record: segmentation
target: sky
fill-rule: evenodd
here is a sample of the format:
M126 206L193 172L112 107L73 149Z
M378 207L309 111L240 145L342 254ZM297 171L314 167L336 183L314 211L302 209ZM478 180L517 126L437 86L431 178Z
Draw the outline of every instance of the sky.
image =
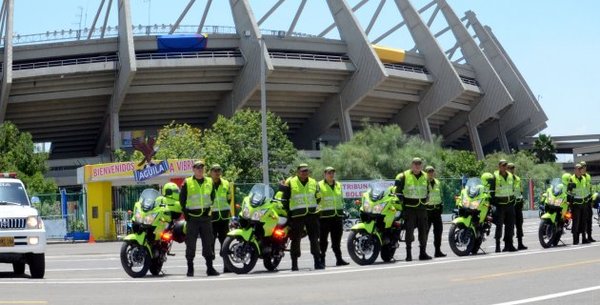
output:
M600 89L600 1L592 0L565 1L560 0L446 0L461 18L468 9L474 11L481 23L490 26L534 93L548 117L547 128L541 132L552 135L600 134ZM15 0L14 32L23 35L57 30L85 28L90 26L101 0ZM130 0L133 25L159 24L173 24L190 0ZM325 0L308 0L294 31L316 35L334 21L327 7ZM287 0L275 13L260 26L264 29L288 30L301 0ZM368 37L373 40L402 20L393 0L387 0ZM214 0L205 25L234 26L228 0ZM382 45L409 50L415 45L405 27L380 42ZM181 24L198 26L207 0L196 0ZM356 12L356 16L365 30L373 14L381 0L371 0ZM249 0L256 18L260 19L278 0ZM440 37L439 42L444 49L450 49L456 41L450 31ZM117 25L117 0L113 0L108 25ZM431 27L434 33L446 26L440 13ZM410 0L417 9L423 7L430 0ZM325 37L340 38L335 29ZM434 9L422 13L426 22ZM360 0L346 0L352 7ZM100 17L99 25L104 17L104 12ZM453 59L459 59L459 53Z

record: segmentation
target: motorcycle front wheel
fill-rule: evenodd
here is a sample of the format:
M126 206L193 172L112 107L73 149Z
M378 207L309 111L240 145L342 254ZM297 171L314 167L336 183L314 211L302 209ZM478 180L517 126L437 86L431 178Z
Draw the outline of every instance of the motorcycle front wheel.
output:
M150 264L149 269L150 273L155 276L159 275L162 269L163 263L161 259L159 258L154 258L156 259L152 259Z
M223 243L223 258L225 267L229 270L237 274L245 274L251 271L255 267L258 257L258 255L254 247L254 245L240 238L228 236Z
M457 226L456 224L452 224L449 230L449 244L452 251L458 256L464 256L469 255L472 251L474 247L475 243L475 237L472 229L464 226Z
M385 262L390 262L393 260L395 252L396 252L396 248L392 247L392 244L388 244L381 247L381 259Z
M556 232L555 226L551 221L547 220L543 220L540 224L538 232L538 235L540 243L543 248L548 248L554 245L555 245L555 230Z
M148 252L146 248L136 242L126 241L122 246L120 256L122 266L125 272L130 276L134 278L137 278L145 276L149 269L151 260Z
M348 251L351 258L354 262L360 265L369 265L374 263L378 256L380 251L381 246L379 240L375 235L366 233L366 232L362 230L360 231L351 231L348 236L347 245Z

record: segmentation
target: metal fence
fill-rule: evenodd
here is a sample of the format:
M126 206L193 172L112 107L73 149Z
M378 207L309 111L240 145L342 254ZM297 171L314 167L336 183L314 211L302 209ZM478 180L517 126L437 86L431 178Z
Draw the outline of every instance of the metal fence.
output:
M33 194L40 199L40 204L34 204L44 222L46 229L48 238L64 238L67 233L87 231L86 211L85 200L85 193L81 192L67 193L62 194L58 193L50 194Z

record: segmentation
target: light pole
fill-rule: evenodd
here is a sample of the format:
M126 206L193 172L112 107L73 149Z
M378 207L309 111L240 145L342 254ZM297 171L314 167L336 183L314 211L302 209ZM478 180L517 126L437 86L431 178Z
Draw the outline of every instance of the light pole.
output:
M261 103L261 124L262 132L261 130L262 142L262 156L263 178L263 182L265 185L265 195L268 195L267 189L269 184L268 159L267 127L267 121L266 98L266 81L265 60L264 55L266 52L266 48L264 40L262 37L259 39L260 43L261 54L260 57L260 81Z

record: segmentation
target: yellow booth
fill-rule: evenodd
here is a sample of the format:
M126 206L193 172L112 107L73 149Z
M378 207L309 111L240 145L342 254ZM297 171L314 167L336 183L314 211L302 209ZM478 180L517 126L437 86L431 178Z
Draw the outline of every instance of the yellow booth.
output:
M191 176L194 160L190 159L170 159L162 161L154 161L139 168L137 162L124 162L88 165L78 168L77 173L78 184L82 184L86 195L84 200L87 208L85 217L91 236L97 240L117 240L115 224L112 217L113 207L112 186L139 185L161 185L170 181L176 181Z

